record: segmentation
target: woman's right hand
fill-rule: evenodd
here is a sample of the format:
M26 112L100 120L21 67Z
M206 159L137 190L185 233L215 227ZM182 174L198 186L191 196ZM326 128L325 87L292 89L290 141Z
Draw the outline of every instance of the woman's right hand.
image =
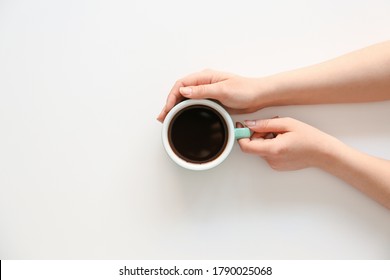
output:
M272 168L276 170L296 170L311 167L318 167L327 170L330 164L334 165L331 154L335 153L340 154L345 154L345 145L335 138L307 124L291 118L274 118L269 119L245 121L246 126L250 128L254 133L251 138L241 138L238 142L243 152L258 155L265 159ZM243 127L241 123L237 123L237 127ZM269 137L270 134L274 136Z
M194 73L176 81L168 96L166 104L157 118L162 123L169 111L178 103L186 98L195 99L213 99L219 101L231 114L250 113L266 107L267 95L268 89L264 86L266 85L261 78L249 78L227 73L210 70L205 70L200 72Z

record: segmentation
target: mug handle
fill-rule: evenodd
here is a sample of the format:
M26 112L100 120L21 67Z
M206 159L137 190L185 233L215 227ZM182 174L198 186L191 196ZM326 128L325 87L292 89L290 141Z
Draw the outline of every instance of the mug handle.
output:
M235 128L234 131L235 135L235 139L237 140L243 138L250 138L251 136L251 132L249 128Z

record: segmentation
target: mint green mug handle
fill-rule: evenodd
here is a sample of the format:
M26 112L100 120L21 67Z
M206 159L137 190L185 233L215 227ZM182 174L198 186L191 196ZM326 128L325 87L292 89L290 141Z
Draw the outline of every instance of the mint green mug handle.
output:
M235 128L234 131L235 135L235 139L238 139L236 140L243 138L250 138L251 136L251 132L249 128Z

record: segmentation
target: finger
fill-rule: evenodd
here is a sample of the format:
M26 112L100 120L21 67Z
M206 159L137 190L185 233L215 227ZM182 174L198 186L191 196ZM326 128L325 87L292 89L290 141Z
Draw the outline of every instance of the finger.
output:
M254 132L251 137L252 140L258 138L266 138L266 136L270 133L264 132L260 132L262 133L258 132Z
M223 73L211 70L203 70L203 71L192 73L186 76L179 80L182 82L183 86L194 86L202 84L211 84L220 81Z
M293 128L296 123L297 122L293 119L289 118L272 118L274 119L253 120L245 121L245 124L252 130L256 132L272 132L281 133L289 131Z
M251 138L242 138L238 140L238 143L242 151L246 153L257 154L261 155L260 154L260 152L257 146L257 143L261 143L265 140L261 137L254 137L256 134L257 133L253 134ZM236 127L238 128L242 128L245 126L240 123L241 122L236 122Z
M211 98L219 100L219 97L223 90L223 88L220 83L235 75L227 73L218 71L209 70L207 69L200 72L194 73L189 75L181 80L183 86L179 90L182 95L188 98L198 99L205 98Z
M168 112L178 103L186 98L197 99L201 99L210 98L218 100L220 99L221 93L219 84L202 85L185 87L180 86L183 82L177 82L173 88L168 96L167 101L165 106L160 114L157 119L163 121Z
M184 99L184 97L180 94L179 89L179 88L183 86L183 84L181 80L177 80L174 85L170 91L169 95L168 95L165 107L165 112L167 113L178 103Z
M268 135L273 133L261 132L263 133L258 132L254 132L251 136L250 139L253 140L259 138L266 138L267 134ZM238 122L236 122L236 127L238 128L242 128L245 126L242 123Z
M156 119L162 123L164 120L167 114L165 110L166 106L164 106L162 110L159 115L158 115Z
M176 81L169 94L168 95L165 107L163 109L156 119L162 122L165 118L169 111L178 103L185 99L180 92L180 87L195 86L206 84L210 84L226 79L231 76L231 74L209 70L204 70L204 71L193 73L183 78ZM200 98L208 98L206 97L197 97ZM196 99L196 96L192 97Z
M270 150L273 143L273 140L266 139L262 138L257 138L253 139L247 138L243 138L238 140L238 143L241 149L244 153L256 154L257 155L264 156L268 154Z
M220 83L215 83L213 84L203 84L196 86L194 86L180 87L179 92L180 90L181 95L187 98L196 99L201 99L210 98L218 100L220 99L222 92L221 88Z
M198 72L197 72L190 74L180 80L183 82L184 86L194 86L204 84L211 84L223 81L235 76L235 75L230 73L205 69L205 70Z
M177 80L172 88L169 93L167 99L166 104L162 112L158 118L163 120L167 114L177 103L181 102L185 98L180 92L180 88L192 85L196 86L202 84L207 84L212 82L213 71L203 71L201 72L193 73L181 79Z
M160 113L157 118L158 121L163 122L165 118L168 113L177 103L181 102L184 98L179 92L179 89L182 85L183 84L179 81L177 81L172 88L169 93L165 105Z
M239 128L244 128L243 124L239 122L236 122L236 127Z

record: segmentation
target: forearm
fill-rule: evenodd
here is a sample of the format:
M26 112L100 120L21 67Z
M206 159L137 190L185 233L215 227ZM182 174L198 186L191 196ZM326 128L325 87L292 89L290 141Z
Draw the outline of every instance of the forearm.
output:
M390 99L390 41L365 48L316 65L263 78L260 83L267 83L270 93L266 95L269 100L263 100L267 106L306 104L368 102L386 100ZM260 98L264 98L264 93Z
M389 209L390 209L390 161L378 158L362 153L347 146L340 142L330 147L320 167L327 172L343 180L374 199Z

